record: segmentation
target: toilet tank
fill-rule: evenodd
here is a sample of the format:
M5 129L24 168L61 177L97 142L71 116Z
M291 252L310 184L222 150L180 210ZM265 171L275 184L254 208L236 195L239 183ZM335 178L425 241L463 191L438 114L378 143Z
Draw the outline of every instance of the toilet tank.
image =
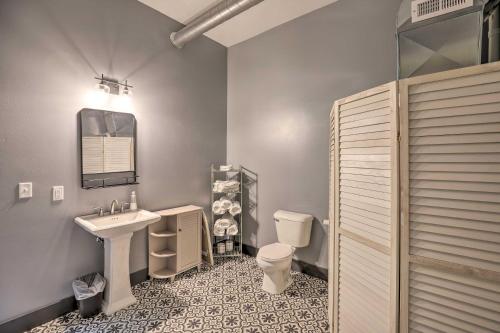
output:
M309 245L313 216L307 214L278 210L273 215L276 227L278 239L279 243L287 244L296 247L305 247Z

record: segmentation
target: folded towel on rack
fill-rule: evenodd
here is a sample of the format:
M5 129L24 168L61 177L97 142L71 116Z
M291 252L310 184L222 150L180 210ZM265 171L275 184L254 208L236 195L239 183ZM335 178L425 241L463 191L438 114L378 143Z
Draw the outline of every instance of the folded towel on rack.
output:
M220 227L216 225L215 224L213 232L214 236L224 236L225 234L226 228Z
M227 234L233 236L238 234L238 227L236 222L232 224L226 229Z
M232 206L232 202L228 197L224 196L223 197L219 199L220 203L221 203L221 207L226 210L227 210Z
M220 168L221 171L228 171L232 169L232 165L230 164L226 165L221 165Z
M240 185L241 184L237 181L233 180L224 180L226 181L220 180L216 180L213 184L213 191L216 192L220 193L229 192L238 192Z
M228 210L224 208L221 201L219 200L215 200L212 205L212 209L213 213L217 215L221 215L225 213Z
M242 209L241 210L241 206L239 202L235 201L236 202L232 202L231 206L229 207L228 212L233 216L235 216L241 213Z

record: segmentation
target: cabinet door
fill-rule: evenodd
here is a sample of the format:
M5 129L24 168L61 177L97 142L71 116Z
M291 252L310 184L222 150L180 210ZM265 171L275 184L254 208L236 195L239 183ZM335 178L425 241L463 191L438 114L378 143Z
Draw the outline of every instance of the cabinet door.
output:
M201 226L200 211L191 212L178 215L178 239L177 258L178 256L177 265L177 271L181 271L188 268L198 265L201 261Z

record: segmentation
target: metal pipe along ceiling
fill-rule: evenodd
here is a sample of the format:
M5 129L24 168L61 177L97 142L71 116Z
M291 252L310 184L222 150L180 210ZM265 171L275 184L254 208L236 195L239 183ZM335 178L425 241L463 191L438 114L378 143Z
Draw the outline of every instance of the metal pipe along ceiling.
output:
M177 32L173 32L170 36L172 43L178 48L182 48L185 44L224 22L258 4L265 0L222 0L210 8L190 22L182 29Z

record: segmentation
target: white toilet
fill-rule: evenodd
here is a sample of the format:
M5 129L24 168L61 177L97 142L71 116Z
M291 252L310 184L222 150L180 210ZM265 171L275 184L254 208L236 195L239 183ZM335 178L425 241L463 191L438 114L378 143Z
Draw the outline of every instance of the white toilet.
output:
M276 227L278 239L278 243L269 244L261 248L257 255L257 263L263 269L264 273L262 288L265 291L274 294L278 294L284 291L292 282L290 274L292 259L296 247L305 247L309 245L312 222L313 218L311 215L279 210L273 214Z

